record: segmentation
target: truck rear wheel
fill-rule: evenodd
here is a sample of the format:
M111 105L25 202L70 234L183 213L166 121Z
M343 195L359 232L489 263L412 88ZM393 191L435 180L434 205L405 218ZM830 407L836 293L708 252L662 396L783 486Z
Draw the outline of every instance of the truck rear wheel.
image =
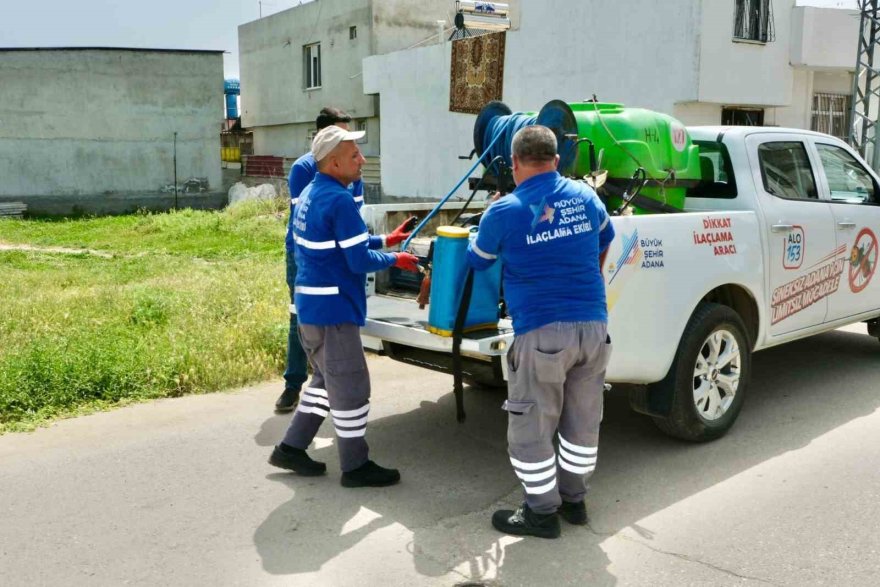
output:
M666 377L652 386L652 392L671 399L670 414L665 417L654 416L653 420L659 429L671 436L691 441L702 442L719 438L731 428L742 407L751 370L751 353L745 326L739 315L728 306L702 301L689 320L679 344L675 359Z

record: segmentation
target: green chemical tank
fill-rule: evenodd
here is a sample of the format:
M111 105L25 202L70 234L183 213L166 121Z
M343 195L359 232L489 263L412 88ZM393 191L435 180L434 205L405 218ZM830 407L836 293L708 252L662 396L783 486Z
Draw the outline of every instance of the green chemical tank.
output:
M480 155L491 138L498 134L502 139L495 144L490 155L502 155L509 162L512 138L516 131L524 125L537 124L549 127L557 136L560 158L559 172L564 175L580 179L590 175L597 167L608 172L605 184L596 191L606 200L609 211L615 211L622 203L621 195L644 181L644 185L632 205L635 214L679 211L684 209L687 189L697 184L701 178L699 147L693 144L684 126L673 117L646 109L624 107L620 104L595 102L568 103L553 99L543 107L536 117L512 113L507 106L499 102L493 102L484 107L475 124L475 148ZM638 182L631 181L639 168L645 172Z
M555 131L560 142L560 173L579 178L591 173L591 144L599 167L608 171L607 181L603 190L607 198L609 210L615 210L622 202L620 196L638 169L644 169L647 182L632 206L636 214L684 209L687 188L697 183L701 177L698 146L693 145L684 126L671 116L641 108L627 108L620 104L590 102L570 103L554 100L545 105L537 118L537 124L545 124ZM576 143L572 140L572 118L578 139Z

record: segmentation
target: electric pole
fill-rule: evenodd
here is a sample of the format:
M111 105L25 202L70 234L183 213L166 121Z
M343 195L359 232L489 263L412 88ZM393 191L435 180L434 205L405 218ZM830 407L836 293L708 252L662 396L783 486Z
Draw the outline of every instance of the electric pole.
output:
M859 0L860 22L857 58L853 81L849 142L875 170L880 169L880 149L878 145L878 114L880 114L880 71L877 67L878 63L875 53L880 36L880 7L877 0Z

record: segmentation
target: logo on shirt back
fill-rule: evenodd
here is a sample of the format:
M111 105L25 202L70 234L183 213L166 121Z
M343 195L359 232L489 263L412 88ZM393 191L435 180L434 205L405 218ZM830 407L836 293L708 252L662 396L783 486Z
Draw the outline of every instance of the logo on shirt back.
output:
M555 214L555 208L547 204L546 196L541 201L539 205L528 205L534 216L531 226L531 230L534 231L538 225L544 222L553 223Z
M531 234L526 234L526 243L530 245L549 242L559 238L565 238L594 231L587 209L588 202L583 198L578 196L559 200L550 205L545 196L537 206L529 205L530 210L533 214L533 219L531 225ZM538 226L545 222L555 226L543 227Z

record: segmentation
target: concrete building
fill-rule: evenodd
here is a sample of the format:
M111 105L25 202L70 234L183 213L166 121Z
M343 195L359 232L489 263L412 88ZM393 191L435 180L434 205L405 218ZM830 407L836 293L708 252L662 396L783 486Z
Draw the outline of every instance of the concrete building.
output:
M223 117L223 67L221 51L197 51L105 48L38 48L34 49L0 49L0 201L24 201L32 212L58 214L75 212L118 213L145 207L157 209L169 208L174 203L175 147L179 206L220 206L226 197L222 191L219 130Z
M355 120L355 127L368 133L360 148L367 157L380 155L379 96L363 93L362 60L367 57L405 49L428 40L436 43L440 35L438 21L444 21L451 28L454 4L452 0L442 2L414 0L316 0L240 26L239 31L242 125L254 132L254 154L295 157L309 151L316 113L325 105L334 105L347 111Z
M519 29L507 33L504 75L504 101L515 110L536 110L555 97L572 103L597 94L600 100L668 112L688 124L759 124L809 128L822 124L835 134L845 134L858 36L858 11L797 6L794 0L669 0L660 5L652 0L544 0L522 3ZM449 43L442 43L367 58L364 62L364 92L380 97L382 184L386 195L435 199L443 195L472 164L456 158L471 151L474 116L448 112L451 52Z

